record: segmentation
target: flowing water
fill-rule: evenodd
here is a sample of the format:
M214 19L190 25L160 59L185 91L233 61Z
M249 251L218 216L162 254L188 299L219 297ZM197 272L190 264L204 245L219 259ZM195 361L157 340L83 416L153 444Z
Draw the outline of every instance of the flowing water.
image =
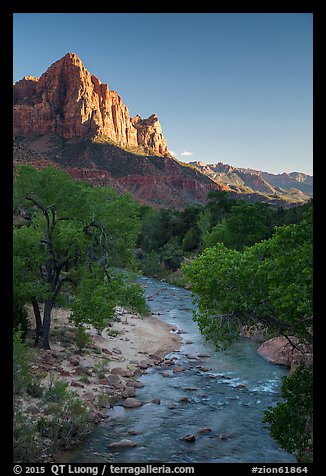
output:
M99 425L78 449L67 453L60 458L60 462L81 463L205 463L287 463L296 462L295 457L280 449L270 436L266 425L262 422L264 409L280 400L279 390L282 376L288 373L285 369L269 363L256 353L257 344L247 339L242 339L226 351L218 352L200 333L192 317L193 304L190 292L153 279L141 277L139 279L145 290L145 295L154 297L149 302L151 309L161 320L178 328L182 333L183 342L179 352L170 353L168 358L174 358L177 364L186 369L182 372L173 374L171 370L151 368L139 379L146 385L138 390L135 397L144 403L159 398L161 403L147 403L138 408L124 409L120 404L109 410L110 419ZM122 439L131 439L138 444L133 448L108 448L109 444ZM183 437L189 434L196 435L196 442L183 441ZM211 431L199 432L204 427L209 427ZM207 354L201 357L197 354Z

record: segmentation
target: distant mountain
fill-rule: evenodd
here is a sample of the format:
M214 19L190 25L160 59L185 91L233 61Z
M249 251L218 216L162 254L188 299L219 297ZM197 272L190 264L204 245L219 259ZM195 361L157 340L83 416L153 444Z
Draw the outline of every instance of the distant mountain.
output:
M122 192L130 192L139 202L153 206L182 208L191 203L204 203L210 190L226 190L233 196L254 202L260 201L282 206L289 206L306 200L309 195L310 183L305 174L291 174L287 182L284 176L279 186L261 172L250 173L244 169L236 169L223 164L207 165L201 162L190 164L180 162L170 155L157 115L143 119L138 115L131 118L127 107L117 92L112 91L95 76L89 73L78 56L73 53L68 53L53 64L39 77L27 76L13 85L13 107L14 163L29 163L39 168L50 164L64 169L76 179L102 185L110 185Z
M197 168L217 183L221 184L226 186L236 193L250 193L250 191L277 198L287 201L288 203L297 202L304 202L313 196L313 177L300 172L296 172L277 174L273 174L248 168L238 168L221 162L214 164L207 164L201 161L196 162L190 162L190 164Z

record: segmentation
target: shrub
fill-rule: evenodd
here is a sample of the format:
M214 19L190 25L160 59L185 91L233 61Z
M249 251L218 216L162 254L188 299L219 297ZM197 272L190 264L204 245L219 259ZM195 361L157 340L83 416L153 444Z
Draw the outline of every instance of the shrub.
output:
M13 424L13 455L15 463L27 463L35 461L36 449L37 451L36 444L34 438L35 430L35 426L29 419L29 418L20 411L14 411Z
M16 394L23 393L28 387L32 382L32 376L30 364L30 353L26 345L23 341L23 331L19 328L13 333L13 393Z
M294 374L283 378L283 382L281 388L281 396L285 399L274 407L269 407L265 413L264 421L269 423L271 436L275 439L282 448L289 452L294 453L298 456L305 462L312 462L312 457L313 443L312 439L313 391L313 366L305 367L301 364L297 369Z
M28 313L24 307L14 295L13 300L13 329L15 330L20 329L22 332L21 336L24 341L25 338L30 325L28 317Z
M72 439L79 439L89 431L90 421L90 414L89 409L75 391L66 390L68 383L63 381L58 380L52 383L45 393L43 399L44 403L50 403L50 410L51 414L47 417L43 416L38 420L36 427L41 436L50 438L52 441L51 447L55 450L71 445Z
M153 251L152 251L148 253L144 253L141 259L140 266L141 264L141 269L146 276L155 277L162 271L162 267L160 263L160 258L157 252Z
M92 342L91 336L87 333L84 327L84 326L81 325L75 328L75 335L76 345L77 347L80 352L88 345Z

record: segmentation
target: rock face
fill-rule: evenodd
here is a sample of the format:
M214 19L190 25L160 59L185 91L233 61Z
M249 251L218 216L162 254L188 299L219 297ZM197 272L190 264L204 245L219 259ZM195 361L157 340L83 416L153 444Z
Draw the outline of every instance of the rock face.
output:
M294 203L307 201L313 194L313 177L302 173L294 172L290 173L274 174L252 169L235 167L221 162L214 164L207 164L201 161L190 162L190 163L217 182L226 186L231 190L243 193L244 192L254 194L257 200L262 195L267 195L276 200L286 199L286 202Z
M35 136L15 138L13 152L14 164L30 164L39 169L49 165L65 169L74 179L88 182L97 185L107 185L112 186L120 192L130 192L138 202L156 207L173 207L181 209L190 203L204 203L209 191L224 189L222 187L194 168L183 165L171 157L154 155L138 155L96 138L83 138L65 139L56 134L51 133L40 136Z
M266 341L256 350L260 355L272 363L285 366L291 368L291 373L295 370L301 362L308 364L312 363L312 350L307 345L299 344L297 339L294 337L290 337L291 341L298 347L294 348L285 337L279 336Z
M158 118L154 113L147 119L142 119L138 114L135 118L130 117L128 109L123 103L121 97L114 91L109 90L108 84L104 84L95 76L89 73L78 56L73 53L67 53L64 57L52 64L48 69L39 79L28 75L16 83L13 88L14 110L13 117L14 121L13 132L15 136L23 136L44 135L50 133L54 133L66 139L81 137L106 136L120 146L151 148L156 155L166 155L168 151Z

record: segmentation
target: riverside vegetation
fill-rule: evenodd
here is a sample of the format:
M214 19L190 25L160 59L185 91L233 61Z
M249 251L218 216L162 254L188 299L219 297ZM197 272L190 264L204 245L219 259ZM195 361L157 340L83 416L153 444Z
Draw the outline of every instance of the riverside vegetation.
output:
M32 306L35 322L35 345L49 350L52 311L58 304L71 308L71 322L75 324L77 345L81 351L88 343L85 325L92 324L100 334L114 320L116 306L126 307L142 315L146 314L147 308L141 289L121 270L136 271L177 284L190 287L197 297L198 311L195 317L201 331L218 346L227 345L239 336L240 326L262 324L270 333L294 336L304 343L312 344L312 200L304 205L285 209L259 203L253 204L229 198L228 192L210 191L205 205L190 205L182 211L171 209L158 210L136 204L128 194L120 195L111 188L94 186L74 181L65 172L49 167L39 171L29 166L16 166L14 175L14 396L33 391L42 392L42 402L49 407L49 414L32 421L22 413L16 398L14 408L14 446L16 461L32 461L37 452L34 441L45 436L52 439L54 448L63 447L90 429L89 409L75 393L68 390L64 381L52 382L49 388L41 388L31 370L29 350L23 339L31 326L26 314L26 304ZM281 390L284 401L264 413L272 435L282 448L294 453L303 461L312 461L312 366L302 366L292 375L285 378Z

